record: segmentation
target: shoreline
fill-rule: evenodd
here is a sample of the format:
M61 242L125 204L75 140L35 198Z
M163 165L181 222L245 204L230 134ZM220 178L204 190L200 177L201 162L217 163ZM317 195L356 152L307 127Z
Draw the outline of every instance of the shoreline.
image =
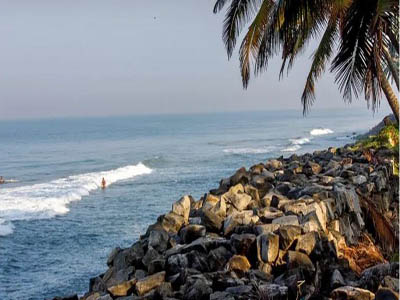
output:
M246 169L242 168L229 178L222 179L218 188L211 190L197 201L188 195L174 203L170 212L157 218L157 222L149 226L146 233L128 249L115 248L107 259L108 271L90 280L89 290L84 296L57 297L53 299L82 299L86 300L135 299L268 299L295 299L300 296L308 299L328 297L335 299L354 293L370 300L382 293L398 293L398 285L393 284L398 280L398 263L387 263L398 249L398 177L393 175L393 163L388 152L384 150L366 152L351 149L349 145L342 147L270 160ZM379 219L378 213L385 217Z

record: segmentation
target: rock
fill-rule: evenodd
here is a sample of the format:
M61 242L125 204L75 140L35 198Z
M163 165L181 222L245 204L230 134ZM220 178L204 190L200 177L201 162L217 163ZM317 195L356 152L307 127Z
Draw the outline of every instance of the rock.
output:
M165 265L166 261L164 258L160 258L158 259L152 260L147 267L149 276L150 275L165 270Z
M284 300L288 299L288 287L279 285L277 284L270 283L266 283L259 286L260 294L260 299L269 299L280 300Z
M168 232L177 233L182 226L185 222L185 218L184 217L173 212L170 212L164 216L162 220L161 225L165 231L166 230Z
M246 170L244 167L242 167L231 177L230 178L230 185L233 186L238 185L236 184L241 184L245 185L245 184L249 183L251 176Z
M135 284L138 281L135 279L131 279L133 280L126 281L122 283L109 287L108 290L112 295L116 297L127 296L133 288Z
M136 281L136 289L138 296L142 296L148 292L162 284L164 282L166 273L167 272L163 271Z
M204 210L206 211L203 211L202 219L202 223L206 226L207 230L207 231L216 232L220 232L221 228L222 228L223 218L214 213L209 210Z
M164 252L167 248L169 237L168 233L164 230L163 229L159 230L154 230L150 232L149 237L148 244L155 249L160 252Z
M187 257L189 262L189 267L197 270L203 273L211 271L210 270L208 262L207 255L207 254L194 250L186 254Z
M173 296L173 291L172 286L170 282L162 282L156 289L156 294L157 298L155 299L166 299Z
M375 296L375 300L399 300L399 294L396 292L388 288L379 288Z
M278 224L262 224L264 225L259 225L255 226L255 231L257 235L265 234L266 233L273 232L277 231L280 227L282 225Z
M250 196L251 196L251 198L257 202L261 201L260 200L259 192L258 192L257 188L254 187L250 185L246 185L244 188L245 193Z
M299 225L298 217L295 215L287 215L289 216L284 216L277 218L272 221L272 224L287 225Z
M344 286L346 285L342 275L341 274L339 270L335 269L332 274L331 279L331 288L334 289L339 287Z
M212 282L206 279L203 275L199 274L199 275L192 276L192 277L188 279L183 289L184 289L183 299L186 300L197 300L208 299L210 295L213 291L211 287Z
M212 300L222 300L220 299L229 300L235 300L235 298L228 293L226 292L222 292L218 291L211 294L209 299Z
M372 300L376 297L375 296L372 292L359 288L349 286L345 286L336 289L331 292L331 296L333 300Z
M149 246L148 250L142 260L143 265L148 266L152 260L161 259L162 257L155 249L150 246Z
M299 268L306 270L311 273L315 273L315 268L312 262L309 257L305 254L297 251L287 251L283 258L287 265L287 267L290 271L290 269Z
M134 274L134 278L138 279L138 280L143 278L147 276L148 275L146 271L139 269L137 269Z
M186 195L172 205L172 212L184 218L184 223L187 224L188 222L191 204L190 197Z
M278 230L280 247L281 249L286 250L290 247L297 237L301 235L302 231L302 230L300 226L292 225L282 225Z
M251 266L246 256L239 255L235 255L233 256L232 256L227 265L227 269L230 271L234 271L242 273L247 273Z
M313 252L317 245L317 243L319 239L318 233L316 232L309 232L303 235L297 236L297 241L296 245L295 250L306 254L309 255Z
M113 249L109 255L107 260L107 264L108 266L112 266L113 261L118 253L121 252L122 249L119 247L117 247Z
M365 176L361 175L356 175L358 176L353 176L351 179L353 183L353 184L360 185L366 182L367 182L367 178Z
M398 278L396 278L389 276L385 276L382 283L383 287L386 287L398 292L399 290L399 282Z
M252 291L252 287L248 285L239 285L241 286L236 286L227 288L225 291L234 296L235 296L235 298L239 297L243 295L247 297ZM241 299L240 297L239 299Z
M179 235L185 244L188 244L200 237L201 237L205 236L206 232L206 230L205 226L201 225L188 225L186 226L180 230Z
M266 207L257 210L257 216L264 222L269 223L274 219L283 216L283 212L273 207Z
M61 297L56 297L52 299L54 300L79 300L78 296L75 294L73 295L72 295Z
M233 213L226 218L224 222L223 229L225 237L226 236L232 232L236 226L243 225L256 224L260 218L252 213L254 212L250 210L248 210L246 211L245 211Z
M210 270L214 271L221 270L226 264L232 255L232 253L222 246L219 247L210 251L207 258Z
M225 200L233 205L237 210L241 211L247 208L252 198L248 195L244 193L231 193L230 191L220 197L222 198L220 199L225 199Z
M218 216L222 218L225 218L226 216L227 207L226 204L225 199L221 197L221 198L216 204L216 205L211 208L210 211Z
M319 174L321 172L322 168L319 164L309 161L305 166L303 169L303 173L309 176Z
M267 234L262 234L257 237L257 256L259 261L266 263L273 263L276 259L278 255L279 249L279 236L273 233L265 233Z
M256 240L256 236L253 234L232 234L231 238L230 239L232 247L235 253L239 255L243 255L248 256L246 255L250 254L250 250L254 244Z
M98 300L113 300L113 298L108 294L106 295L104 295L98 298Z
M186 256L182 254L177 254L169 257L168 258L166 264L166 269L169 274L173 274L180 273L182 270L187 268L189 264L188 260Z
M267 161L265 165L265 167L269 170L273 170L271 171L282 169L283 165L281 161L274 159Z

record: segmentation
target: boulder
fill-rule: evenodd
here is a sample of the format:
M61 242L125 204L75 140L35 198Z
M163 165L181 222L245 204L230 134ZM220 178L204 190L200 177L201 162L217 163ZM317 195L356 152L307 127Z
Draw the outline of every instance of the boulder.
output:
M136 281L136 291L139 296L142 296L160 285L165 281L165 277L166 273L167 272L163 271Z
M382 288L382 287L378 289L375 296L375 300L399 300L399 294L391 289L387 288Z
M278 170L283 168L283 165L281 161L275 159L271 159L266 162L265 167L269 170L273 171Z
M225 219L223 229L225 237L226 236L232 232L236 226L243 225L255 224L258 222L259 218L258 216L254 215L253 211L249 210L238 212L233 213L230 215Z
M302 234L302 230L300 226L292 225L282 225L278 230L279 239L280 247L281 249L286 250L289 248L296 239L296 238Z
M351 179L352 183L357 185L361 185L366 182L367 182L367 178L365 176L361 175L356 175L358 176L353 176Z
M299 225L299 221L297 216L295 215L287 215L289 216L285 216L279 217L277 218L272 221L272 224L287 225Z
M331 296L333 300L373 300L376 296L371 292L367 290L350 286L345 286L336 289L331 292Z
M261 262L268 263L274 263L278 255L279 249L279 236L273 233L265 233L267 234L262 234L257 237L257 256L259 261Z
M250 250L254 244L256 240L256 236L253 234L232 234L230 241L234 252L239 255L243 255L248 256L246 255L250 254Z
M310 273L314 273L315 269L314 265L310 259L306 254L296 251L287 251L283 258L287 265L287 269L293 269L298 268L306 270Z
M165 231L166 230L167 232L176 233L177 233L182 226L185 222L185 218L184 217L173 212L171 212L167 214L162 218L161 225Z
M126 296L131 292L137 281L136 279L131 279L133 280L126 281L116 285L109 287L108 290L114 297L117 297Z
M180 230L179 235L184 243L187 244L188 244L200 237L202 237L206 235L206 230L205 226L201 225L187 225Z
M277 231L281 225L279 224L262 224L264 225L259 225L255 226L255 232L258 236L259 235L271 232L271 233Z
M319 236L317 232L309 232L303 235L297 236L297 240L295 250L306 254L309 255L313 252L316 247L319 240Z
M183 288L184 292L183 297L184 300L197 300L208 299L210 294L213 292L212 287L211 289L212 282L206 279L203 274L197 274L199 275L195 275L188 278L186 283Z
M184 223L187 224L188 222L191 204L190 197L186 195L172 205L172 212L184 218Z
M152 247L150 245L147 251L145 256L143 257L142 262L144 266L148 266L152 260L160 259L163 257Z
M269 299L280 300L284 300L288 299L288 287L272 283L266 283L259 286L260 294L260 299Z
M209 210L203 210L202 219L202 223L204 224L207 229L207 231L216 232L220 232L224 219L218 215L213 212Z
M344 279L342 275L338 269L335 269L332 274L331 276L331 280L330 285L332 289L333 289L344 286L346 285Z
M221 270L226 264L232 255L232 253L224 247L222 246L221 246L217 248L210 251L207 258L210 270L214 271Z
M160 252L164 252L167 249L169 237L168 233L165 230L161 229L159 230L154 230L150 232L149 236L148 245Z
M169 274L173 274L180 273L182 270L187 268L189 264L188 259L185 254L178 254L168 257L166 264L166 270Z
M246 256L239 255L235 255L231 257L227 264L227 270L231 271L235 271L241 273L247 273L251 266Z

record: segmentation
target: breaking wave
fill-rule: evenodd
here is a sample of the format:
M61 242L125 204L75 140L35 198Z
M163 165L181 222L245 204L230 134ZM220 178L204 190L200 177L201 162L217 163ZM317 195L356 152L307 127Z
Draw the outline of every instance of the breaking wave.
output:
M319 128L315 129L312 129L310 132L310 134L314 136L321 135L331 134L334 132L330 129L326 128Z
M12 188L0 189L0 235L7 235L13 233L13 225L11 221L50 218L59 215L67 213L69 210L67 206L70 202L81 200L82 196L87 196L92 191L100 188L102 178L104 177L108 185L115 183L119 181L129 179L140 175L149 174L153 171L144 164L140 163L136 165L130 165L112 170L106 171L88 173L70 176L54 180L49 182Z

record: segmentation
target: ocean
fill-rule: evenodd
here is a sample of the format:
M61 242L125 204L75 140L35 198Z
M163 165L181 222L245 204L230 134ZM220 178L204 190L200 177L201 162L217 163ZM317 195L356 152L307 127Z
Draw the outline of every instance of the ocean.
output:
M76 292L83 293L88 290L89 278L106 271L106 257L115 246L128 247L144 233L148 225L154 222L159 215L169 211L172 203L185 194L190 194L197 199L211 189L217 187L220 179L232 175L234 171L243 166L247 167L270 158L340 146L352 142L355 135L365 132L384 118L383 112L373 116L371 112L349 108L341 110L314 111L305 119L299 111L285 111L142 116L55 119L0 122L0 173L8 182L0 186L0 299L47 299ZM103 176L109 185L106 189L100 189Z

